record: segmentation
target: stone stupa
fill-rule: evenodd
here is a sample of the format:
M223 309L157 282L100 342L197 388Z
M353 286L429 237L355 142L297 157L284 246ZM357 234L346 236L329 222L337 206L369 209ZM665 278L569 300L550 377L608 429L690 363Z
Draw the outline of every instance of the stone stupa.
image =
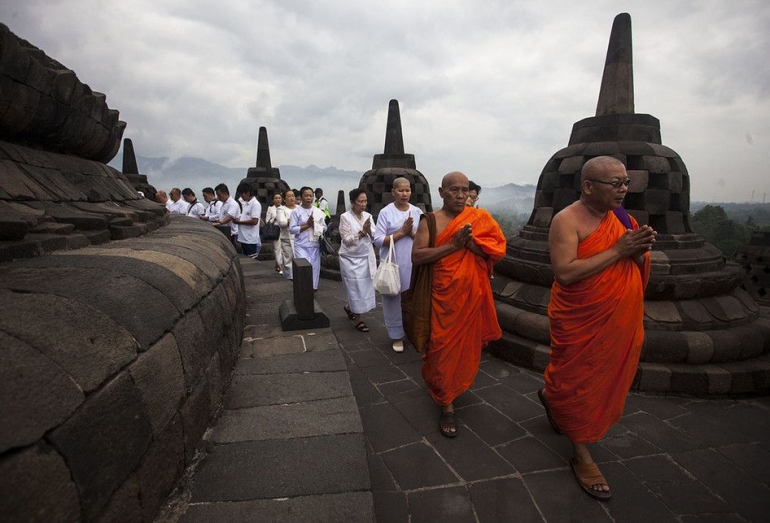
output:
M416 169L416 164L414 154L405 154L398 100L393 99L389 103L384 152L374 155L372 168L362 176L359 187L365 190L369 196L369 211L376 220L381 209L393 201L391 192L393 180L402 176L410 181L412 192L409 202L426 212L432 212L433 208L431 202L430 187L424 175Z
M692 231L689 218L690 177L684 162L676 152L661 143L660 121L651 115L634 113L633 65L630 16L624 13L615 17L595 116L574 123L568 146L555 153L546 164L538 181L533 211L526 226L515 236L508 239L508 254L496 268L498 275L493 282L504 337L492 347L498 355L526 367L543 370L549 361L550 339L547 312L553 275L547 241L552 216L579 198L581 169L586 160L605 154L623 160L632 182L623 205L640 224L650 224L659 234L652 254L652 274L645 296L645 320L646 338L633 388L645 391L687 393L701 395L761 392L770 389L770 319L740 286L743 274L739 265L726 259L720 251Z
M252 191L262 206L262 218L264 219L267 207L272 205L272 197L277 191L282 193L290 187L281 177L279 169L272 167L267 132L266 128L263 126L259 128L256 163L256 166L248 169L246 178L242 179L240 183L248 183L252 185ZM238 197L233 193L237 188L230 188L232 197Z

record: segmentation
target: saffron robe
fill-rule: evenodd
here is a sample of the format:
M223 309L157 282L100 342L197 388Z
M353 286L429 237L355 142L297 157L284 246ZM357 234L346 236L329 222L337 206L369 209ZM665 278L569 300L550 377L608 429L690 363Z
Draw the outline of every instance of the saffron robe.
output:
M570 440L580 443L597 442L622 415L626 397L635 375L643 342L644 292L649 276L650 257L648 252L641 268L629 257L620 260L602 271L582 281L567 285L553 284L548 308L551 342L550 362L545 371L546 395L551 415L559 427ZM585 259L611 248L627 230L612 212L608 212L597 229L578 244L578 259ZM631 218L634 230L638 227L636 221Z
M478 370L482 350L489 342L500 338L502 334L498 321L490 283L493 265L502 259L506 251L506 240L498 224L486 210L466 207L463 212L453 219L441 233L437 234L434 245L438 247L453 241L455 235L467 222L472 224L473 240L489 257L486 261L465 247L442 258L434 264L432 288L431 336L423 356L422 375L436 403L443 406L449 404L472 385Z

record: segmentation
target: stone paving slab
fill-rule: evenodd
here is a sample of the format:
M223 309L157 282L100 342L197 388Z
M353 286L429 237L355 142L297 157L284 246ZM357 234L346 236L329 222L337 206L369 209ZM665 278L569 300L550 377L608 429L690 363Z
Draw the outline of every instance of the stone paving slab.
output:
M235 372L240 375L271 374L289 373L346 371L346 365L344 359L338 350L324 350L317 352L310 352L276 355L269 358L242 358Z
M210 523L215 521L226 522L241 521L246 522L295 523L316 523L325 521L358 522L374 520L372 497L368 492L349 493L294 497L295 498L200 504L191 504L181 521L183 523Z
M289 404L273 405L224 411L219 421L208 437L209 441L221 443L292 438L351 433L359 433L363 431L360 417L353 396L338 398Z
M239 374L233 377L230 389L225 397L224 404L226 409L234 409L264 405L269 405L352 396L352 392L347 372L336 372L279 374L259 375L247 375Z
M234 443L213 446L197 471L192 490L191 502L214 501L228 501L279 498L354 491L370 491L370 484L364 449L365 443L363 434L344 434L329 436ZM361 448L361 453L351 453L350 448Z

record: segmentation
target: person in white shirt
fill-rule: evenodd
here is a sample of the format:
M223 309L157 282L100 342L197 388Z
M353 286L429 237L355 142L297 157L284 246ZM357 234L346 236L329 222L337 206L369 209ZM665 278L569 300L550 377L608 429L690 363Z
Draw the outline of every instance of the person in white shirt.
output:
M166 210L166 213L170 213L171 207L174 203L170 201L166 192L162 190L156 192L155 197L156 201L164 205Z
M341 245L338 252L341 277L343 285L347 298L347 303L344 307L345 312L360 332L369 332L369 328L361 318L361 315L375 308L376 303L373 279L376 269L375 253L373 247L375 223L372 215L365 211L368 202L367 193L363 189L357 188L349 191L350 210L340 216L339 230L341 238Z
M276 223L277 225L277 215L278 209L282 206L283 200L281 193L279 192L273 195L272 204L267 209L265 219L265 224ZM273 248L275 256L275 269L279 274L283 274L282 265L282 255L280 247L280 237L273 241Z
M206 209L203 203L199 202L196 197L194 192L190 188L186 188L182 190L182 199L186 202L187 206L186 215L190 217L198 217L205 215Z
M295 194L299 192L292 189L288 189L283 193L284 205L277 209L276 216L276 221L281 229L281 232L279 237L282 261L283 276L291 281L293 277L292 273L294 242L294 238L289 229L291 215L297 206L297 199Z
M211 222L218 221L222 205L222 202L217 199L214 189L210 187L207 187L202 190L203 197L206 202L206 210L205 215L199 217L200 219Z
M243 254L255 259L257 258L261 249L261 242L259 230L259 224L261 213L261 204L252 193L251 185L247 183L242 183L237 187L237 192L243 202L239 218L233 220L238 226L238 242L240 243Z
M188 207L187 203L182 198L181 190L178 188L172 188L169 195L172 202L169 208L170 214L177 214L186 215Z
M223 183L216 185L215 192L222 205L217 221L213 222L213 225L230 225L230 239L234 246L237 246L238 225L234 220L238 219L241 213L240 205L230 195L228 187Z
M321 258L320 253L319 239L326 229L325 216L321 210L313 205L313 188L305 186L300 189L301 205L295 208L290 217L289 231L294 235L294 258L303 258L311 262L313 277L313 289L317 290L320 277Z

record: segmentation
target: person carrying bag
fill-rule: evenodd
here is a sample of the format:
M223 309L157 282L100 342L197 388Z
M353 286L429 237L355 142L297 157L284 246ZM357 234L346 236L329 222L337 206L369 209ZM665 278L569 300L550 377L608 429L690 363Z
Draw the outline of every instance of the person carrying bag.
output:
M401 291L401 285L399 271L399 266L393 262L395 246L395 242L392 235L390 237L388 255L386 260L381 260L380 264L374 276L373 284L376 291L385 296L397 296Z

